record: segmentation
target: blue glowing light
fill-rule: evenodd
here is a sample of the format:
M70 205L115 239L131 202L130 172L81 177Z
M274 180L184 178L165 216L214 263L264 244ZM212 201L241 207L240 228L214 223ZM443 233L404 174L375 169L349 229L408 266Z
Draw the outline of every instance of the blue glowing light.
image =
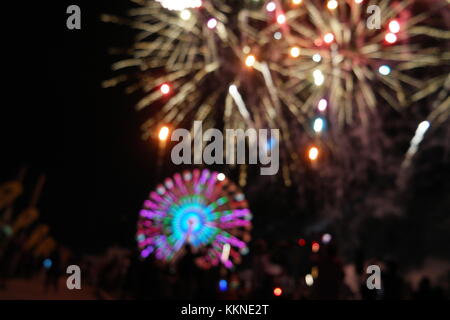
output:
M173 234L171 239L174 243L186 241L196 247L208 244L213 240L213 228L206 222L214 220L212 209L206 205L206 199L199 195L191 195L181 198L179 204L175 204L170 207L168 212L171 217L171 225Z
M321 132L325 129L326 126L326 122L324 118L318 117L319 118L315 118L313 124L313 129L316 133L320 133Z
M49 269L51 268L52 264L52 260L48 258L44 260L43 263L44 268Z
M225 292L223 291L227 291L228 287L228 285L227 280L220 280L219 283L219 287L220 291Z

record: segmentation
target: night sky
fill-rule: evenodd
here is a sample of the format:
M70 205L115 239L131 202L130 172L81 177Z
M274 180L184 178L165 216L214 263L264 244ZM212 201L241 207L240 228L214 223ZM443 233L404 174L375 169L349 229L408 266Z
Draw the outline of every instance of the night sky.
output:
M32 187L41 173L47 174L47 183L40 202L42 219L51 223L53 235L64 244L85 252L102 250L105 246L115 242L125 244L133 241L135 215L152 183L152 175L155 156L148 144L140 139L140 117L133 109L133 98L123 94L123 88L105 90L101 88L101 82L111 76L110 65L114 60L106 51L116 43L127 45L127 28L115 28L99 21L99 14L106 12L123 14L127 1L76 1L82 11L82 29L70 31L66 27L66 7L75 2L59 1L29 6L18 34L10 34L10 54L14 64L7 64L13 75L14 90L6 93L12 97L2 108L2 132L3 160L7 162L2 166L1 175L2 181L13 178L22 165L30 167L26 179L27 193L31 192Z
M140 127L146 116L135 111L133 106L138 97L125 95L123 87L102 90L101 82L112 76L109 65L117 59L108 54L108 47L125 47L131 43L133 33L125 27L102 23L98 17L102 13L124 15L129 3L125 0L44 1L30 6L18 4L19 8L4 11L4 15L13 15L14 22L9 22L4 30L10 30L3 42L7 60L3 60L9 76L2 79L13 85L6 90L1 109L1 159L0 182L14 178L22 165L29 167L25 183L27 190L18 206L23 206L40 174L47 174L47 182L39 205L42 221L48 222L56 239L79 253L97 253L114 244L133 247L137 213L147 194L162 177L157 175L155 147L150 142L141 140ZM417 172L416 180L421 182L412 185L409 195L410 219L401 221L394 217L388 221L386 234L381 234L379 230L386 230L386 225L377 220L366 228L367 233L361 237L368 245L379 244L377 236L388 242L400 243L397 250L418 247L424 254L434 247L436 254L449 258L447 228L437 232L434 238L430 236L441 222L450 229L448 217L450 186L450 160L442 151L431 149L417 160L432 164L428 170ZM294 224L312 219L311 204L307 202L301 210L292 206L296 199L295 190L282 188L274 182L265 190L249 194L253 211L259 215L255 220L256 236L282 235L291 236L303 229ZM82 12L82 30L66 30L66 7L72 4L80 5ZM423 220L430 210L437 216L434 220ZM408 239L404 239L398 233L409 230ZM281 195L271 202L270 195ZM166 168L170 174L175 168Z

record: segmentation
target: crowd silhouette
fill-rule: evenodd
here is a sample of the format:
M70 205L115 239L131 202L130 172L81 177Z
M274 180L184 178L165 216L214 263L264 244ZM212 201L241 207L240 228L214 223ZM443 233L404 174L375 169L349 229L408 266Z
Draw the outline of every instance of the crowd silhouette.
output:
M398 300L402 299L433 300L448 299L448 289L445 284L433 285L429 277L423 277L415 289L402 274L399 264L393 260L364 260L358 252L353 263L355 267L353 277L357 283L351 288L345 270L343 261L339 254L339 249L335 243L322 245L320 251L313 252L308 248L284 242L269 245L265 240L254 240L250 254L244 257L242 264L234 270L227 270L222 267L213 267L199 263L202 252L187 246L184 255L175 263L165 263L152 257L141 259L138 251L112 247L102 256L85 256L67 255L62 247L58 247L49 257L44 260L24 251L19 236L2 249L0 290L8 291L8 280L16 278L31 279L40 273L44 274L42 286L45 292L57 292L66 289L59 286L61 277L65 275L64 264L77 264L81 267L83 284L93 288L97 299L224 299L228 300L247 299L346 300ZM366 283L367 279L366 266L372 264L382 264L381 290L370 290Z

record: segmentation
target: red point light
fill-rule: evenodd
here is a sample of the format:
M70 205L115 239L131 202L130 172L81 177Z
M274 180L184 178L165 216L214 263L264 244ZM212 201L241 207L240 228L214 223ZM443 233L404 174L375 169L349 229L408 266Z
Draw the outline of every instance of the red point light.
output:
M160 88L161 93L165 95L169 94L171 89L169 85L166 83L164 84L162 84Z
M390 32L396 34L394 33L398 33L400 30L400 25L398 21L396 20L392 20L389 24L389 26L388 27Z
M397 36L393 33L387 33L385 37L385 41L388 43L392 44L396 42L397 40Z
M320 244L317 242L313 242L312 245L312 252L317 253L320 249Z
M279 296L281 296L283 291L282 290L281 288L275 288L273 292L274 295L278 297Z
M305 247L306 243L305 239L302 238L298 240L298 245L303 247L304 245Z

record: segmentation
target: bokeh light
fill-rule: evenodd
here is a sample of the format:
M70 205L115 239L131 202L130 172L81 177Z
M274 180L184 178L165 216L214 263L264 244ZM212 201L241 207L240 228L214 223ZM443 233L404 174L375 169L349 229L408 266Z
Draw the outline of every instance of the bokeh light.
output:
M391 33L398 33L400 30L400 25L398 21L396 20L392 20L391 22L390 20L389 26L388 26Z
M332 238L331 234L327 233L326 233L322 235L322 241L324 244L328 244L331 240Z
M160 130L158 136L159 140L164 141L166 141L169 135L169 131L170 131L168 127L167 126L163 126Z
M319 243L315 241L315 242L312 243L311 249L313 253L315 253L319 252L320 248L320 244Z
M378 70L380 74L385 75L389 75L391 71L390 67L386 65L381 65L383 66L380 66Z
M322 112L326 111L328 104L327 100L325 99L321 99L318 104L318 110Z
M283 14L279 14L277 17L277 23L280 24L285 24L286 22L286 16Z
M312 275L311 274L307 274L306 276L305 274L305 282L307 286L312 286L314 283L314 279Z
M170 93L171 89L172 88L168 85L170 84L165 83L161 85L160 90L163 95L166 95Z
M309 159L313 161L317 160L317 159L319 155L319 151L317 147L311 147L308 152L308 155Z
M325 34L323 39L325 43L329 44L333 42L334 40L334 35L332 33L328 33L326 34Z
M298 47L293 47L290 49L290 53L291 57L296 58L300 56L300 48Z
M278 297L282 295L283 291L281 288L278 287L273 290L273 294Z
M227 291L228 289L228 284L227 280L226 280L223 279L219 281L219 290L223 292Z
M251 67L255 65L256 59L254 55L248 55L245 60L245 63L247 67Z
M331 10L333 10L337 8L338 6L338 2L335 0L329 0L327 3L327 8Z
M319 117L315 119L313 123L313 130L317 133L319 133L323 131L325 124L325 120L322 118Z
M180 13L181 20L182 19L186 21L190 19L191 17L191 12L189 10L186 9L184 10Z
M217 21L215 18L212 18L208 20L207 25L209 29L214 29L217 25L218 22Z
M266 5L266 9L268 12L272 12L275 11L276 7L276 6L275 2L272 1L270 2Z
M397 40L397 36L393 33L387 33L385 37L385 41L390 44L392 44L396 42Z

